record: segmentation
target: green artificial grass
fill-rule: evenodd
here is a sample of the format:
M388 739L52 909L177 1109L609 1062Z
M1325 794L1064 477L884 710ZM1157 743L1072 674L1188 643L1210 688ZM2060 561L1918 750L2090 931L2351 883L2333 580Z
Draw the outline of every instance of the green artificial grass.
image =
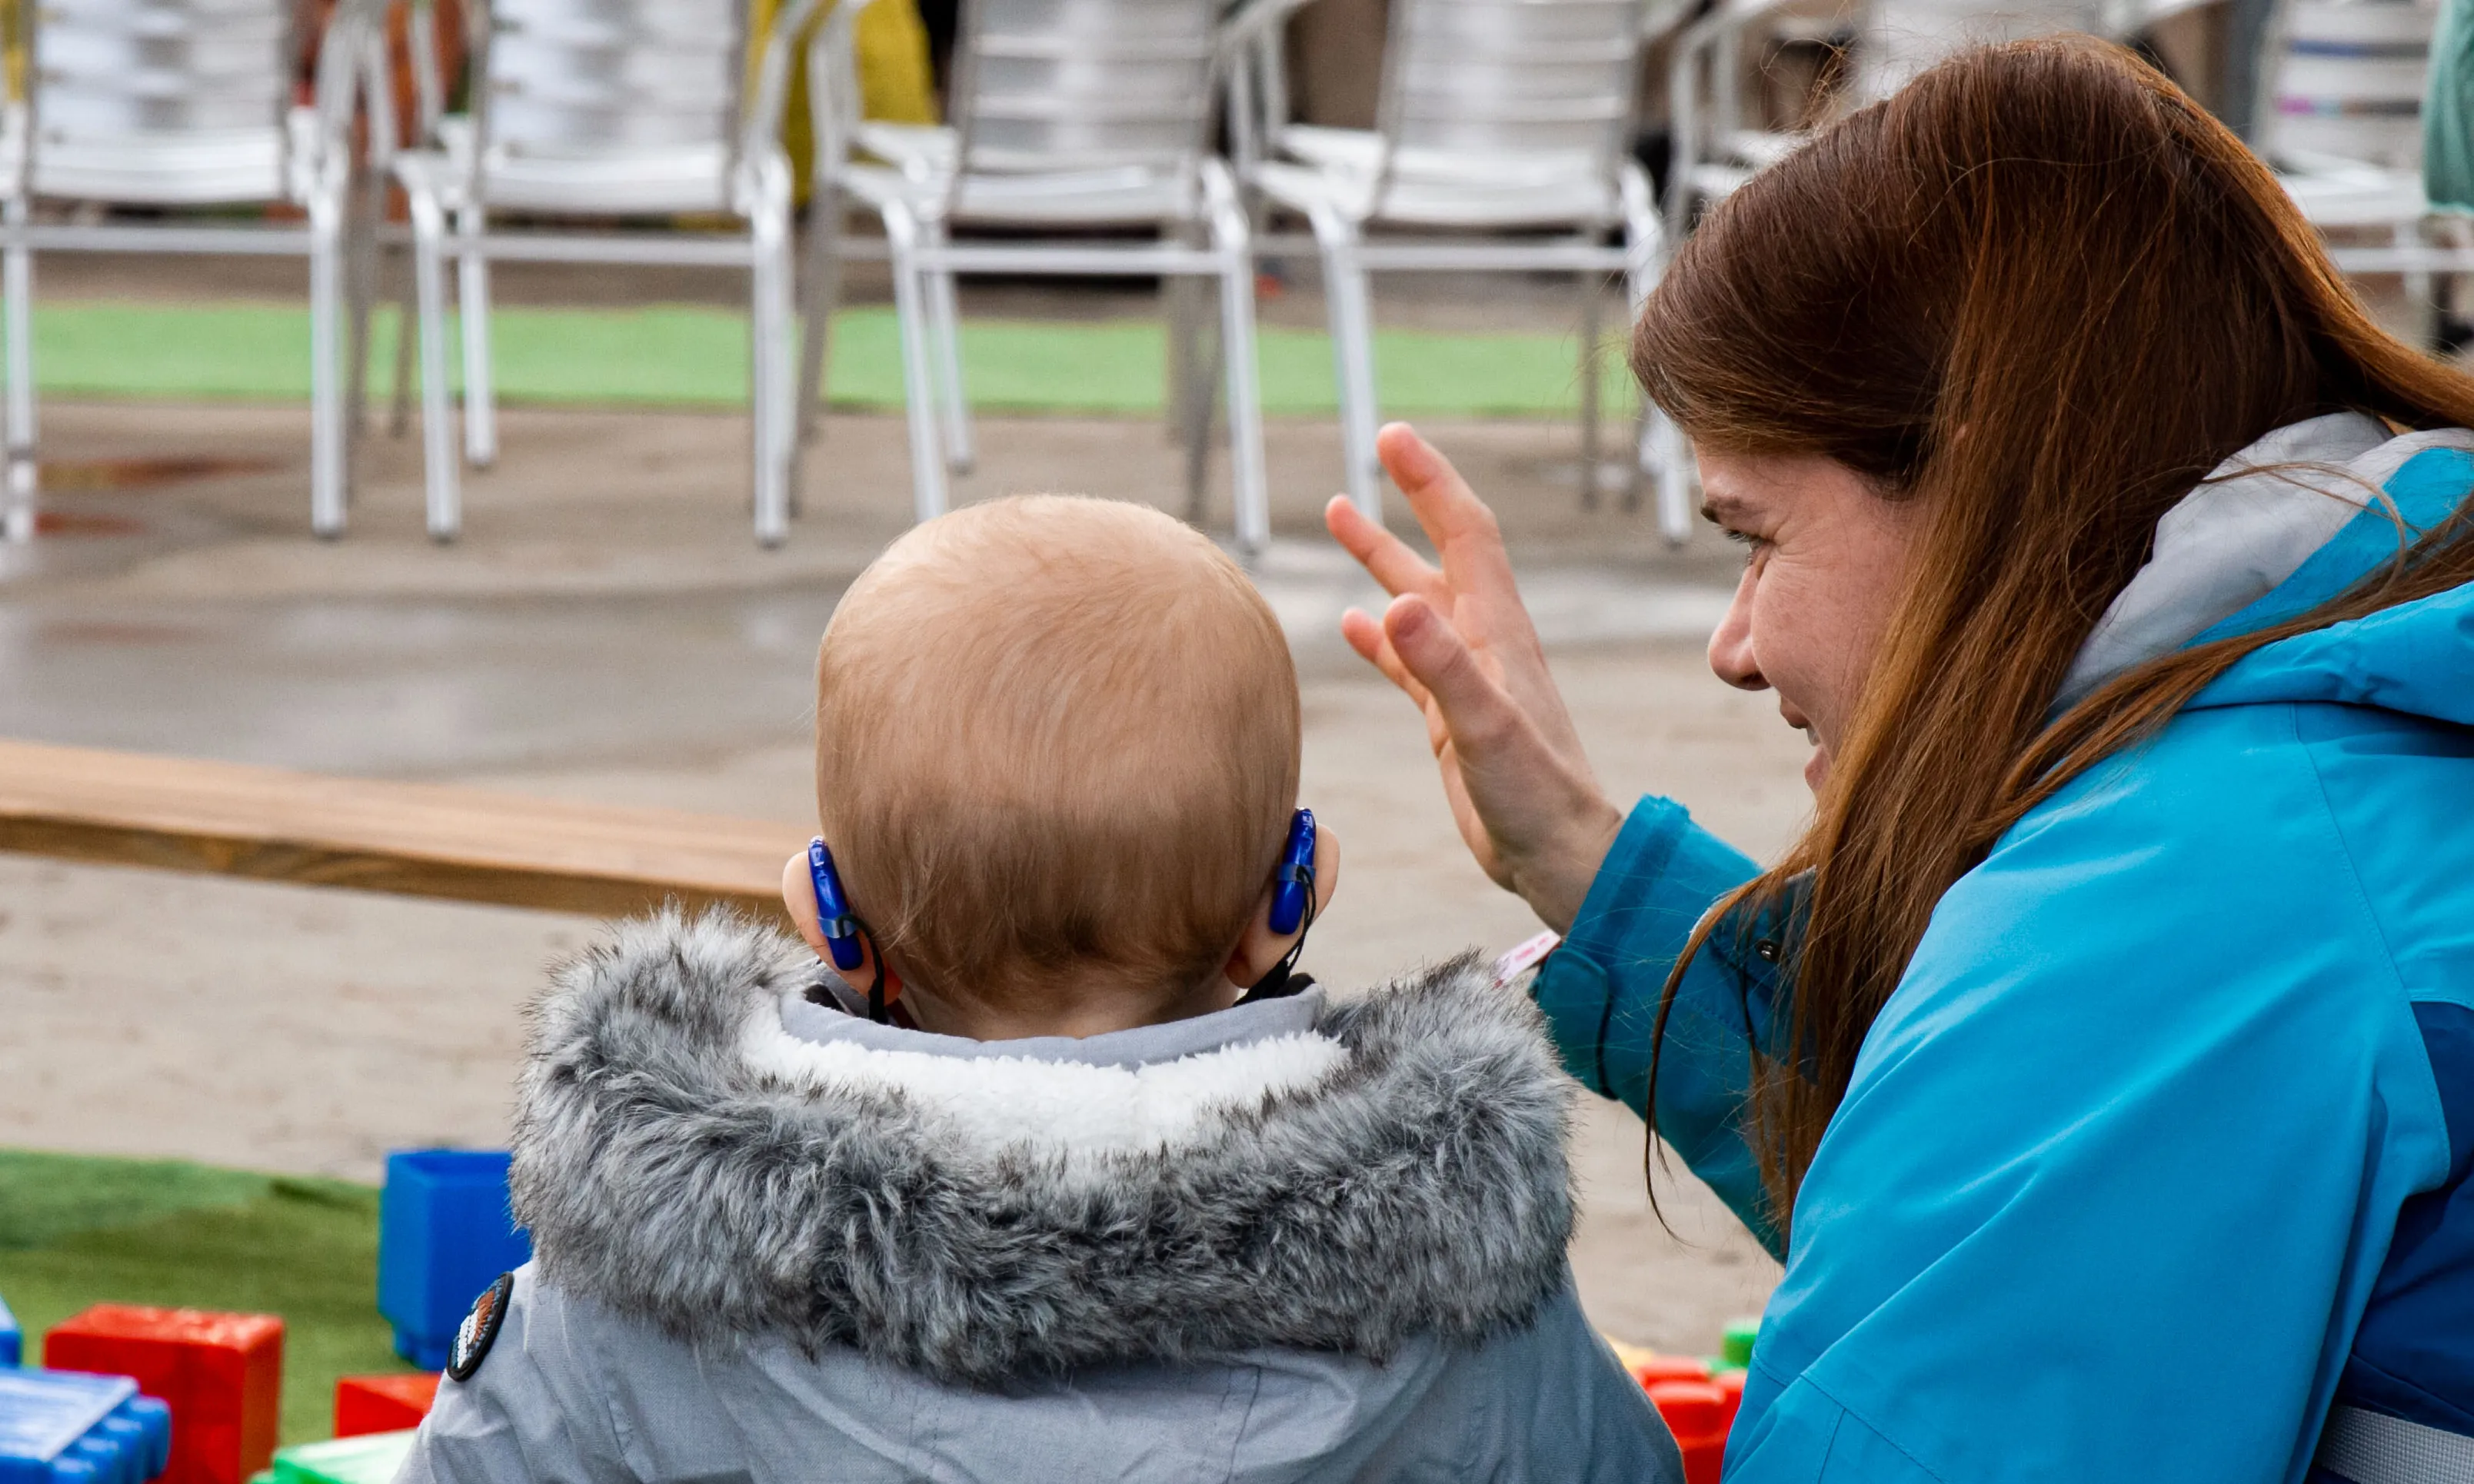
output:
M279 1314L285 1322L280 1438L285 1445L330 1436L334 1385L339 1375L408 1371L391 1350L391 1332L375 1304L378 1198L376 1188L333 1180L274 1177L172 1161L145 1161L0 1151L0 1293L25 1332L28 1363L39 1363L41 1331L91 1304L106 1302Z
M247 303L186 304L38 301L34 316L36 380L45 394L107 398L297 401L308 397L307 315L304 305ZM749 355L745 316L716 307L664 305L629 309L501 307L492 313L493 361L501 401L550 405L740 407L747 396ZM1164 406L1165 332L1156 319L1075 323L968 321L962 330L965 387L975 406L987 410L1119 416L1155 414ZM1579 408L1578 339L1547 334L1454 335L1414 330L1378 331L1376 355L1380 395L1388 416L1569 417ZM853 408L899 408L903 402L898 328L890 309L860 308L837 316L830 368L833 401ZM1272 415L1330 416L1337 403L1328 338L1322 332L1263 327L1257 357L1265 410ZM391 393L398 317L390 305L373 318L372 396ZM1631 405L1630 384L1610 343L1600 385L1606 406L1619 413Z

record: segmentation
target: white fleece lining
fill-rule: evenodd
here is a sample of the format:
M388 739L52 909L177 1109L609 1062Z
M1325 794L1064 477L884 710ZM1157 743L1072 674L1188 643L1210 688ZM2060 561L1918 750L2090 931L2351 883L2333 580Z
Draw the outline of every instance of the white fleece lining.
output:
M1309 1033L1264 1038L1135 1068L1012 1058L952 1058L926 1053L867 1048L852 1041L809 1041L785 1030L778 1002L757 1004L741 1029L741 1052L751 1069L813 1091L895 1091L953 1121L964 1137L990 1153L1018 1148L1079 1156L1163 1151L1199 1142L1222 1116L1260 1108L1273 1098L1313 1088L1348 1060L1348 1050L1336 1040Z

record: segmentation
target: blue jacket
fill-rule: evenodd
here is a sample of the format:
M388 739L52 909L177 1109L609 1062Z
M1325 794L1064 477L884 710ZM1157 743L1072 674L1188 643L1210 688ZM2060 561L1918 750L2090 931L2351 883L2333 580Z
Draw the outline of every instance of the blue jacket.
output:
M2232 669L2148 743L2097 767L2023 820L1943 898L1900 986L1880 1015L1796 1203L1784 1275L1764 1318L1726 1463L1733 1481L2304 1480L2331 1399L2474 1433L2474 586L2265 647ZM1636 808L1537 992L1573 1074L1643 1113L1651 1025L1666 972L1694 923L1754 866L1662 799ZM1660 1067L1655 1125L1689 1166L1777 1249L1738 1125L1750 1038L1766 1033L1783 994L1770 966L1788 921L1725 920L1683 980ZM2253 629L2331 596L2397 549L2388 514L2358 514L2265 594L2198 637ZM2474 453L2425 447L2385 482L2399 513L2419 527L2440 519L2474 487Z

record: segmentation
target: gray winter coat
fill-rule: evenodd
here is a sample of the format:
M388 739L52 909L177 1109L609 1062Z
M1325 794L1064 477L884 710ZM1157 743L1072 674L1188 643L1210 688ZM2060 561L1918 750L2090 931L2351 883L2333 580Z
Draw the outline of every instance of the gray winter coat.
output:
M1091 1039L979 1043L876 1025L820 1002L815 963L782 937L720 916L641 920L563 971L541 1002L516 1123L515 1200L536 1241L496 1341L466 1382L446 1382L399 1483L506 1481L1592 1480L1668 1484L1682 1477L1672 1440L1578 1309L1564 1254L1573 1214L1563 1144L1567 1092L1530 1005L1465 960L1351 999L1307 994Z

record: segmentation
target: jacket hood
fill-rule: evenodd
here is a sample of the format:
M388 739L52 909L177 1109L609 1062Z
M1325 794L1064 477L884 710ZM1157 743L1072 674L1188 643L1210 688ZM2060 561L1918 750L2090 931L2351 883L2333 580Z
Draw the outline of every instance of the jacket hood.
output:
M833 1013L808 1002L819 966L788 938L718 912L689 922L674 912L634 922L560 970L539 1002L514 1135L514 1194L544 1277L691 1341L777 1335L812 1351L837 1345L942 1381L986 1386L1104 1362L1172 1361L1276 1346L1386 1357L1421 1332L1470 1344L1526 1324L1561 1287L1574 1209L1564 1148L1569 1091L1526 998L1499 990L1468 957L1356 997L1317 1005L1296 1022L1159 1061L1066 1060L1014 1055L947 1054L944 1037L888 1032L819 1037L797 1028Z
M2404 543L2450 516L2474 487L2474 431L2448 429L2391 437L2378 422L2360 414L2341 412L2277 429L2224 464L2160 521L2150 560L2100 619L2065 681L2056 708L2067 706L2124 670L2175 649L2265 627L2331 599L2396 555ZM2327 701L2365 705L2474 725L2474 589L2462 588L2267 646L2237 664L2191 704L2195 707L2283 701Z

